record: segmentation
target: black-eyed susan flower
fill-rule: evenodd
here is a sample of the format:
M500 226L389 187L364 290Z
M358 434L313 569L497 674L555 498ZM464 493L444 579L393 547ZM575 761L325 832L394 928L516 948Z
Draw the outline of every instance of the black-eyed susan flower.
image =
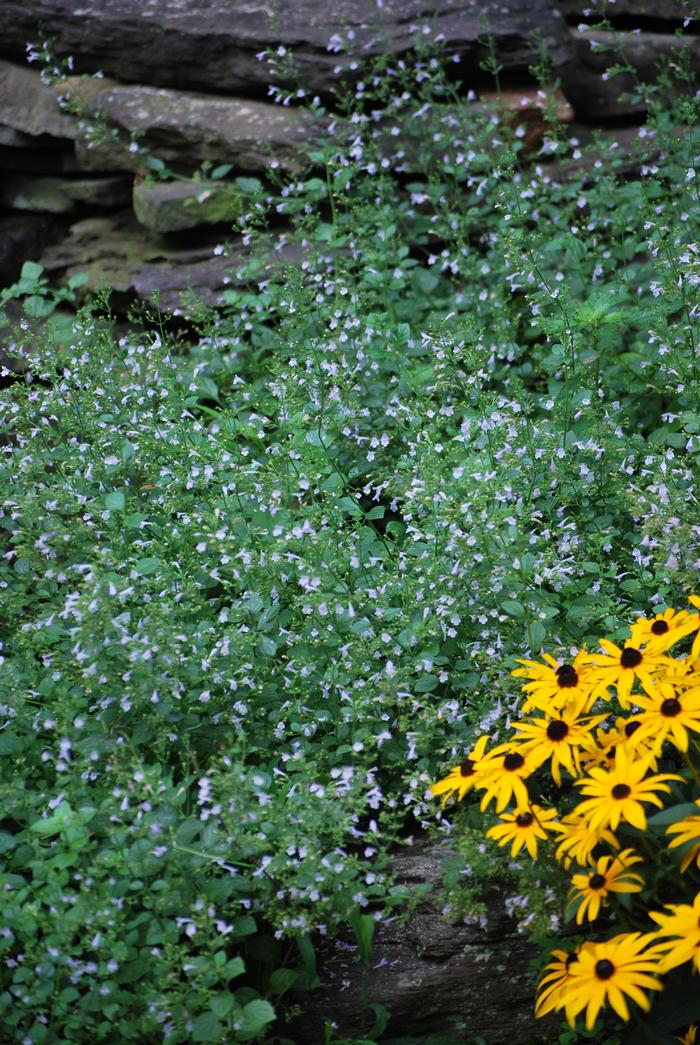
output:
M674 834L678 836L669 842L669 849L685 845L690 845L683 857L680 868L682 874L694 860L700 869L700 815L690 815L668 826L666 830L666 834ZM696 800L695 805L700 807L700 800Z
M510 742L500 745L487 754L480 765L480 769L475 786L484 791L480 806L483 812L494 798L496 811L499 814L512 800L517 806L529 807L529 798L527 788L524 782L537 767L537 763L529 753L521 751L518 745Z
M614 832L622 820L641 830L646 830L646 814L642 803L650 803L658 807L664 805L656 792L670 790L666 781L683 779L675 774L658 774L647 776L650 761L646 758L634 758L626 752L625 747L621 745L617 750L614 766L609 770L592 766L587 777L577 780L576 784L588 798L577 805L575 812L580 816L589 818L591 828L610 827Z
M551 757L551 773L557 785L561 787L561 767L566 768L573 778L579 773L580 767L579 756L581 749L594 749L595 741L591 731L606 717L604 715L583 719L578 717L574 707L559 711L555 717L543 716L516 723L513 728L516 732L515 740L520 743L520 750L531 753L538 766Z
M664 952L660 971L665 972L689 961L693 962L695 970L700 971L700 892L695 897L693 904L667 905L666 912L649 911L649 915L660 926L656 933L659 946Z
M456 794L458 801L462 800L466 793L473 789L475 785L479 766L482 761L489 736L481 736L470 753L441 780L431 786L430 791L434 797L443 796L442 805L444 806L450 797Z
M486 831L486 836L492 838L501 846L512 843L511 854L515 858L524 845L532 858L536 860L538 848L538 840L546 840L548 830L552 830L551 822L557 815L556 809L544 809L535 804L527 807L517 807L511 812L502 814L498 823Z
M598 917L601 907L606 905L609 893L631 893L641 891L644 886L644 879L639 875L627 869L634 864L641 862L641 858L631 849L626 849L614 855L604 855L597 860L594 866L583 873L574 875L569 898L569 907L577 903L576 923L581 925L584 920L593 921Z
M614 765L617 747L624 743L630 750L632 746L629 742L640 726L640 721L636 718L626 719L619 716L615 721L614 726L608 729L597 729L595 735L596 744L594 748L580 752L580 762L585 772L595 765L608 769ZM648 755L650 768L656 769L657 763L650 746L653 742L647 738L639 743L639 754Z
M581 948L576 962L571 965L569 979L560 992L559 1008L563 1007L569 1024L573 1027L577 1016L585 1009L585 1027L591 1031L602 1007L608 1003L625 1022L630 1018L627 996L645 1011L649 1010L650 1002L645 990L660 990L663 986L657 976L659 955L653 934L634 932L616 936L607 941L589 944Z
M559 839L555 854L556 859L563 863L564 867L568 869L574 860L583 867L591 861L594 850L599 844L603 843L613 848L619 848L619 844L613 832L607 827L591 828L589 819L573 812L551 826L559 835Z
M535 1011L536 1017L541 1017L552 1011L561 1007L561 993L565 991L570 979L572 965L577 961L580 948L576 948L576 950L569 952L560 949L556 949L550 952L554 960L548 963L545 968L538 984Z
M624 710L630 706L630 694L636 678L644 685L653 685L655 675L673 663L671 658L664 655L672 641L665 635L650 641L643 650L627 641L623 649L606 639L599 639L604 654L592 654L591 659L597 666L594 675L594 687L593 692L594 696L604 695L609 686L615 686L619 703Z
M546 712L555 712L560 709L571 707L579 714L588 709L591 691L589 654L582 649L571 662L559 663L550 654L543 654L544 665L537 661L519 659L518 663L524 666L512 672L513 676L530 680L522 685L526 697L523 707L524 713L536 709Z
M700 627L700 614L696 613L692 614L684 610L678 611L670 608L661 613L657 614L650 618L638 618L630 628L630 640L631 645L638 647L655 639L667 636L671 633L675 636L672 644L695 631Z
M680 751L688 751L688 729L700 734L700 688L679 691L669 684L661 681L647 689L646 695L635 695L635 702L642 711L636 715L640 722L640 727L631 739L631 746L636 748L642 741L651 742L655 753L659 753L663 744L667 740L674 744Z

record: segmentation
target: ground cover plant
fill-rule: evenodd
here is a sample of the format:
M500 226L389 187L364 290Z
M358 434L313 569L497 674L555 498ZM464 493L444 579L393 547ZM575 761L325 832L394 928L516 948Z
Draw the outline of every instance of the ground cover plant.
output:
M461 826L466 853L476 810L437 810L429 785L464 759L482 733L503 741L518 704L508 672L545 648L563 660L606 635L619 642L629 617L663 610L697 585L698 338L698 138L696 102L689 82L654 89L649 123L637 136L630 163L600 142L586 165L587 145L553 123L528 154L525 128L465 101L437 56L418 52L413 62L383 58L357 82L330 137L309 151L308 170L279 185L248 182L241 228L251 247L251 264L217 311L202 309L187 328L172 326L155 305L140 325L117 323L104 294L87 299L70 322L36 327L57 302L36 265L3 298L25 300L27 317L11 334L1 407L0 560L2 879L0 1018L10 1041L290 1042L287 1015L316 984L314 941L350 920L366 953L376 919L408 916L408 890L391 882L386 859L406 832ZM260 273L260 259L281 243L295 247L299 262ZM539 922L560 927L543 890ZM471 878L482 854L471 847ZM452 904L472 902L465 888Z

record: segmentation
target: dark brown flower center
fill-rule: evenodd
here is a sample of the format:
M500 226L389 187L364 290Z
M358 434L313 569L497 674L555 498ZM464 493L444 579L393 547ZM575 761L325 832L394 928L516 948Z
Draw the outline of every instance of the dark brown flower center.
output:
M529 812L525 812L518 815L515 821L518 826L523 827L528 827L532 824L534 819L533 815Z
M651 630L654 635L661 635L666 634L669 630L669 625L667 621L662 619L658 619L653 622L651 626Z
M524 757L519 753L515 752L513 753L509 753L504 756L503 765L507 771L515 771L519 769L524 765L525 761Z
M557 683L560 688L570 688L575 687L578 683L578 673L571 664L563 664L556 669Z
M682 710L680 702L675 698L668 698L663 701L660 708L661 714L665 717L676 717Z
M546 734L551 741L560 741L564 739L569 732L569 727L565 721L561 720L552 720L547 727Z
M612 789L611 794L613 798L620 800L627 798L631 792L631 788L626 783L618 783Z
M633 668L639 665L643 661L642 653L637 649L633 647L625 647L622 651L620 659L620 663L623 668Z
M606 880L604 876L599 873L597 873L590 876L588 885L591 889L598 890L605 886Z
M613 975L615 971L615 967L612 962L607 959L602 959L597 962L595 966L595 974L598 979L605 980L609 980Z
M624 728L624 732L627 738L630 738L636 731L640 727L641 723L637 720L631 720L626 723Z
M475 768L475 764L473 760L468 758L461 763L459 767L460 775L464 777L468 777L474 774Z

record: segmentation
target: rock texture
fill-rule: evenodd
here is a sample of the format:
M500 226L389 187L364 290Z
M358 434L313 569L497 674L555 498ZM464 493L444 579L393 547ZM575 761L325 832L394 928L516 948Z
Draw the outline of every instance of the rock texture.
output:
M76 133L75 121L62 112L55 92L43 83L38 72L31 68L6 61L0 60L0 125L34 138L45 136L62 139L73 139Z
M557 4L567 18L580 21L584 16L593 21L604 17L615 21L623 18L652 19L656 22L667 22L679 25L687 18L697 18L700 14L700 5L697 0L616 0L614 7L606 0L557 0Z
M131 194L131 177L82 178L36 177L24 174L6 177L0 185L0 204L16 209L59 214L73 212L82 206L100 209L122 206L129 201Z
M230 248L226 251L212 240L184 244L173 237L153 236L136 221L130 210L106 216L86 218L72 225L61 242L46 249L39 259L49 276L61 279L84 271L88 276L87 289L108 289L112 291L114 308L124 307L136 297L149 301L154 291L159 292L161 308L187 313L193 308L193 293L210 305L221 304L225 289L246 282L236 276L236 271L249 259L240 237L234 239ZM281 238L271 243L268 256L261 259L253 278L264 279L272 267L296 263L300 260L297 252Z
M18 58L24 55L25 42L36 39L38 22L44 35L54 37L59 54L74 56L79 72L100 70L121 80L228 93L264 92L269 83L291 82L283 60L276 70L256 56L268 49L293 51L299 82L306 91L333 92L339 56L327 48L350 30L356 55L409 50L416 23L427 19L435 34L441 34L449 51L461 53L464 65L478 75L480 58L484 57L484 19L488 22L500 60L507 69L526 70L538 53L532 34L538 30L547 42L555 64L560 66L570 55L565 21L552 0L490 0L385 0L381 6L361 0L263 0L201 0L196 4L178 0L35 0L0 0L0 22L4 28L0 49Z
M596 30L575 30L573 34L575 59L564 75L564 88L578 115L589 119L612 118L644 113L647 107L644 98L629 98L630 93L634 92L636 78L645 85L655 82L662 62L677 59L681 49L687 48L695 76L700 75L700 37L679 38L673 34L659 33L618 33ZM605 70L622 61L635 69L635 77L626 72L619 75L608 77Z
M135 216L143 226L158 234L184 230L200 226L225 222L232 223L234 219L242 214L244 209L242 194L235 191L235 186L216 185L186 181L155 182L136 182L133 191L133 207Z
M300 111L264 102L142 86L117 85L95 93L89 105L90 110L119 134L115 139L92 143L86 134L79 135L77 149L81 166L89 170L139 170L143 165L142 158L128 148L133 136L137 136L138 144L147 149L175 170L192 172L205 160L233 165L238 171L262 171L274 160L278 165L291 170L298 168L300 147L321 131L310 117Z
M392 1014L386 1036L419 1035L439 1032L447 1041L460 1045L476 1032L490 1045L524 1045L535 1042L550 1043L556 1040L559 1021L533 1019L534 980L528 971L528 962L539 950L516 934L512 923L504 913L502 898L492 896L486 927L446 921L430 898L422 901L408 923L382 924L377 929L366 986L368 1003L379 1002ZM304 1016L292 1026L292 1035L305 1042L323 1041L323 1020L333 1020L338 1036L361 1036L367 1029L364 1003L365 973L349 940L330 943L322 957L319 990L303 996ZM401 850L393 863L398 879L411 886L427 883L439 887L442 861L451 852L445 844L421 842Z

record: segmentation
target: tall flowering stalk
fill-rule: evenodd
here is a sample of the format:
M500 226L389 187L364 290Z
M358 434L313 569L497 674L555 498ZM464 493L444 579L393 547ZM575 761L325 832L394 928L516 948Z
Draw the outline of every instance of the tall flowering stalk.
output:
M542 662L522 659L512 675L523 681L523 716L512 724L512 737L489 748L489 737L481 736L474 745L467 785L458 766L431 788L434 795L464 797L469 790L480 794L483 813L494 803L496 819L485 835L500 846L509 846L512 858L527 851L531 859L560 864L571 877L566 917L592 930L569 951L555 949L537 988L536 1016L560 1010L573 1028L580 1016L589 1032L608 1006L623 1021L631 1019L630 1000L645 1013L651 1011L654 995L665 988L664 974L682 965L700 970L700 892L692 879L694 865L700 868L700 776L697 771L700 727L700 614L670 609L632 624L629 638L620 646L601 638L601 654L581 650L564 664L544 653ZM604 938L613 913L617 929L625 922L630 930ZM560 810L541 798L551 795L553 785L561 790ZM679 1041L694 1041L695 1027L684 1024ZM687 639L685 657L671 652ZM700 998L692 1017L700 1018Z

